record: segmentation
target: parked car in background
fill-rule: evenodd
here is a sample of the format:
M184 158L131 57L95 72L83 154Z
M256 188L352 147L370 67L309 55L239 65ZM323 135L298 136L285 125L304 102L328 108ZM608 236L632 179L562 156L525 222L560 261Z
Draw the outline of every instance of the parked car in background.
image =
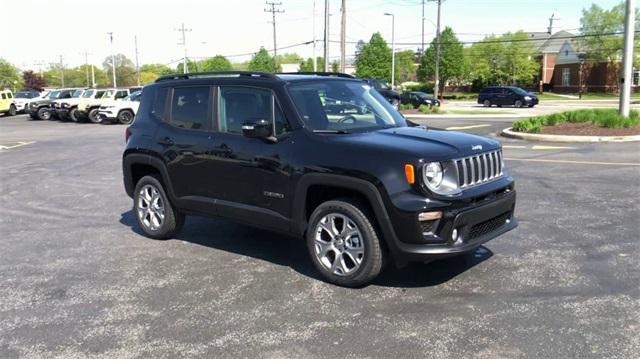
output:
M123 124L131 124L139 107L142 91L137 91L120 101L111 101L100 106L98 116L101 121L116 122Z
M41 92L33 90L24 90L16 93L14 97L15 97L15 102L16 108L18 112L24 112L27 105L34 100L39 98L49 92Z
M122 100L127 97L133 92L141 90L141 87L133 87L129 88L107 89L102 96L81 101L78 106L77 114L83 119L87 119L94 123L100 123L101 121L98 115L100 106L118 100Z
M72 120L71 116L71 112L73 109L74 115L77 108L77 105L82 97L82 95L89 89L77 89L70 98L61 99L57 99L53 101L51 106L55 112L56 116L55 117L63 121Z
M2 90L0 93L0 114L7 116L16 116L17 110L14 100L13 93L9 90Z
M185 215L219 216L290 235L304 241L310 261L327 281L349 287L367 285L383 270L383 263L395 263L401 266L412 261L423 262L472 252L484 243L516 227L514 215L516 196L513 179L504 168L501 144L494 139L456 132L413 126L376 91L349 75L299 75L236 71L165 76L145 87L136 120L125 131L126 147L121 158L125 191L132 198L133 212L139 226L149 238L166 239L174 237L185 223ZM334 110L337 103L357 105L360 110Z
M66 88L64 89L52 90L45 98L41 98L34 101L30 102L26 110L32 119L41 120L49 120L55 117L55 112L52 106L52 101L62 99L67 99L72 97L77 88Z
M88 117L84 110L81 111L80 109L84 109L97 102L102 98L106 92L113 89L89 89L85 91L74 108L70 108L69 117L75 122L83 122L88 119Z
M362 79L364 81L380 93L393 107L397 109L400 102L400 94L392 89L390 85L382 80L370 79Z
M479 94L477 102L485 107L490 107L494 105L498 107L507 106L513 106L518 108L523 107L533 107L539 103L537 96L518 87L512 86L493 86L489 87L483 88Z
M411 91L409 92L405 92L400 95L400 104L409 104L416 108L422 105L426 105L430 107L433 106L440 106L440 101L431 95L423 92L415 91Z

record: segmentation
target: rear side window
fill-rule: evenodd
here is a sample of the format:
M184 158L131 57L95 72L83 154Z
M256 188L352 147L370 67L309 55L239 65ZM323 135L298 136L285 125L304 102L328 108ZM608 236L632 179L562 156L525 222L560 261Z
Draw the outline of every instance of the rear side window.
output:
M151 117L157 120L163 121L165 118L165 110L167 101L168 89L169 88L163 87L156 89L154 99L153 97L153 102L150 113Z
M169 122L171 125L182 128L200 130L211 130L209 115L211 113L209 101L210 97L210 87L206 86L194 86L192 87L180 87L174 88L171 103L171 116Z

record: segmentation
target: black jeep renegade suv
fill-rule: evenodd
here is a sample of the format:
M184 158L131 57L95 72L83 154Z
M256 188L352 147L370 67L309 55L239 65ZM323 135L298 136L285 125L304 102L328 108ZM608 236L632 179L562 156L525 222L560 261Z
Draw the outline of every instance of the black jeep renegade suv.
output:
M505 172L500 142L467 134L427 129L408 122L376 91L364 82L342 74L293 75L246 72L213 72L162 77L144 89L139 110L133 123L126 131L127 144L123 156L124 186L132 199L138 224L150 238L169 239L181 229L186 214L217 216L305 238L311 260L327 281L346 286L360 286L368 283L379 274L387 259L401 265L409 261L427 261L472 251L483 243L516 227L514 180Z

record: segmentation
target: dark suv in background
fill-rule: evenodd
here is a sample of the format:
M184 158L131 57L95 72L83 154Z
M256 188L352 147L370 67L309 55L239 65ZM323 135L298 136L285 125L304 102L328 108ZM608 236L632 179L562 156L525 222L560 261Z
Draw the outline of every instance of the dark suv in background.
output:
M486 107L491 107L493 104L499 107L504 106L513 106L518 108L523 107L533 107L539 103L537 96L518 87L508 86L496 86L494 87L487 87L482 89L477 100L478 104L481 104Z
M400 94L392 89L392 87L387 83L381 80L371 79L362 79L380 93L392 106L397 109L400 103Z
M388 260L402 266L411 260L424 262L472 251L482 244L516 227L514 212L516 196L513 179L505 170L500 142L491 139L462 133L435 130L409 124L376 90L345 74L292 75L251 72L212 72L161 77L143 89L142 98L135 120L126 130L126 147L122 157L125 191L133 200L133 210L139 226L147 236L158 239L171 238L179 232L187 215L218 216L305 239L311 261L326 280L343 286L362 286L374 279Z

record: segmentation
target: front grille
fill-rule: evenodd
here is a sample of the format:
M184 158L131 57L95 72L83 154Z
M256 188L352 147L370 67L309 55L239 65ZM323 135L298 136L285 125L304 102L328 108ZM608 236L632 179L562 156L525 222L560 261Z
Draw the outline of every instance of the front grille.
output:
M472 226L469 232L468 236L468 240L472 240L494 231L503 226L506 222L511 216L511 212L509 211L483 222L477 224Z
M462 189L471 187L488 182L503 175L503 162L501 150L497 150L455 160L455 164L457 168L458 176L458 186Z

